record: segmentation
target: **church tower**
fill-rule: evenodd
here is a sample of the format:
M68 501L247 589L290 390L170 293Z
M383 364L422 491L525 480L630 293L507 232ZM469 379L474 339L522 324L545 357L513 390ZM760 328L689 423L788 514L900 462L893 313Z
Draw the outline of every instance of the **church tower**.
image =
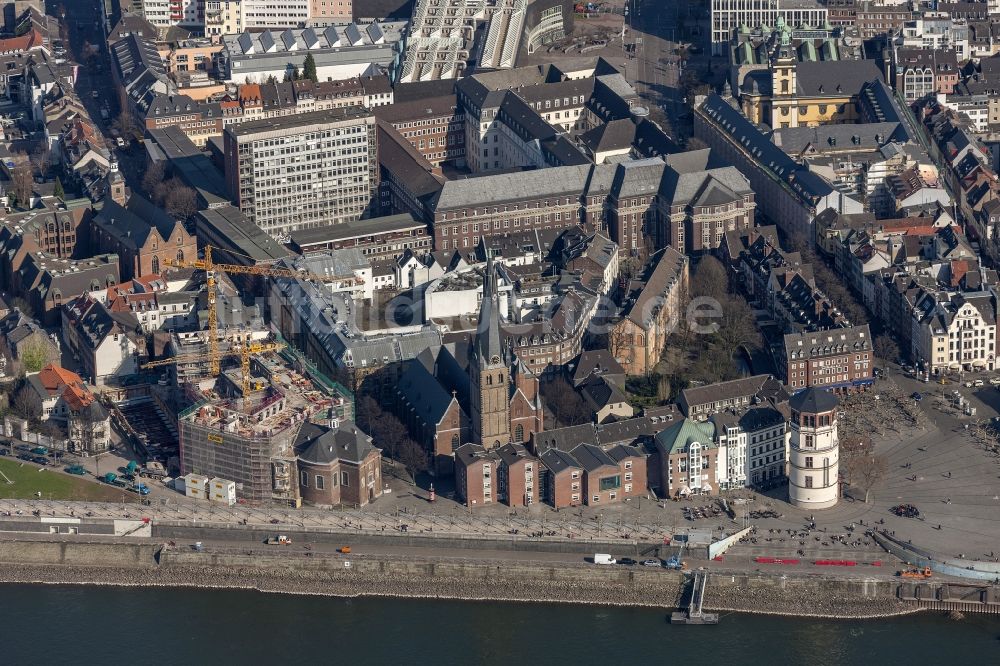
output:
M510 371L502 344L500 326L500 299L497 293L495 267L491 258L487 260L478 325L471 351L469 368L470 378L470 413L472 424L471 433L476 443L490 450L510 442Z

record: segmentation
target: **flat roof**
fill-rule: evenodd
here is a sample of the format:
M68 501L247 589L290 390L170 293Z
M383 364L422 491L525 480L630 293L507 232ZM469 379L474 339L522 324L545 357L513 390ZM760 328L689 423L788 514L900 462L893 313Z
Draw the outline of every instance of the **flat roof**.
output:
M174 125L163 128L149 129L145 132L147 136L146 149L154 161L161 156L170 162L171 167L186 184L195 189L208 208L224 206L230 203L224 178L205 153L195 146L179 126Z
M374 116L371 111L360 105L353 105L344 107L335 108L287 116L263 119L231 125L226 130L237 136L242 136L270 131L309 127L313 125L365 118Z
M200 211L196 216L196 228L200 237L204 230L210 231L214 237L215 247L241 255L257 262L272 262L291 256L292 252L280 244L256 225L247 219L239 208L231 205ZM206 233L202 240L209 241Z
M354 220L332 225L310 228L290 233L292 243L299 248L319 243L344 240L366 236L418 228L422 227L426 228L426 224L407 213L393 215L374 218Z

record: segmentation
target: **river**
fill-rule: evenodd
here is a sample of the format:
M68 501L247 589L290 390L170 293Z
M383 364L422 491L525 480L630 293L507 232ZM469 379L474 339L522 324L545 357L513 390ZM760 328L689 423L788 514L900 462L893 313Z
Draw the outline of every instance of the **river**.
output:
M234 590L12 585L0 585L0 632L4 664L179 664L333 663L384 664L492 664L701 663L738 661L745 666L808 663L812 666L843 664L971 664L1000 662L1000 617L978 616L954 622L937 613L874 621L826 621L730 614L717 627L669 626L665 612L645 609L542 604L535 605L371 598L353 599L266 594Z

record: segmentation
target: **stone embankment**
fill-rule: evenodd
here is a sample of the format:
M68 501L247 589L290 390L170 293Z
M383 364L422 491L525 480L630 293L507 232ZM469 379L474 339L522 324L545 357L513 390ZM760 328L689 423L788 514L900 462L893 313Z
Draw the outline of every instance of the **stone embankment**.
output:
M59 544L21 541L12 545L0 543L0 583L86 584L91 585L236 588L276 593L340 596L382 596L643 606L668 609L676 607L682 598L684 576L676 572L636 568L554 564L545 562L408 559L329 556L316 557L248 554L244 552L202 552L119 543L119 552L112 558L107 545L76 542L69 552ZM840 580L814 577L793 578L758 574L712 574L706 593L704 609L803 616L850 618L880 617L916 611L915 607L896 600L891 581ZM92 544L92 559L86 555Z
M884 583L827 579L778 579L768 576L746 577L712 576L706 590L704 606L708 610L825 618L878 618L919 612L919 608L896 598L894 586Z

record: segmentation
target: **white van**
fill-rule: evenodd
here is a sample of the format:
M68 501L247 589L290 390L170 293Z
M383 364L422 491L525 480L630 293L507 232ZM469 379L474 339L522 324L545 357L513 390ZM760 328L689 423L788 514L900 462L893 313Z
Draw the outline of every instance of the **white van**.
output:
M594 555L594 563L600 565L613 565L617 563L615 558L614 558L609 554L601 554L599 553Z

